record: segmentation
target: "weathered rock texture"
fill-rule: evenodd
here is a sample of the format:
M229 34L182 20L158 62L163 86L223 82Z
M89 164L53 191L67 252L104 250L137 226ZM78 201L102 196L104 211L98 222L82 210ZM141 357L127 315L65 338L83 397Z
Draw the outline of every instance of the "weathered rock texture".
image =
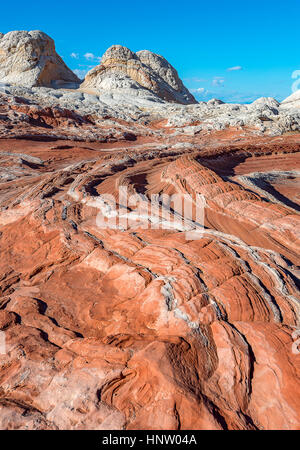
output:
M100 91L129 90L133 96L135 90L137 95L142 88L146 89L166 101L185 104L197 103L195 99L192 95L185 87L179 77L175 68L171 66L165 58L152 52L145 50L134 53L127 48L120 45L114 45L108 49L102 57L101 64L92 69L86 76L81 88L94 88Z
M17 85L30 87L35 86L48 86L59 85L67 83L79 83L79 79L66 65L58 54L56 54L54 41L47 35L40 31L13 31L1 36L0 37L0 81Z
M81 113L59 107L32 104L30 99L4 94L0 109L0 328L6 347L0 356L0 429L298 429L300 424L299 351L299 294L298 290L299 238L299 192L294 187L300 172L300 135L296 133L283 136L258 135L257 130L233 128L208 133L206 128L191 134L191 123L173 126L167 118L149 116L129 121L116 117L116 111L107 107L106 116L84 114L83 96ZM150 228L149 201L154 194L202 195L206 198L205 227L193 224L202 233L192 239L180 223L180 209L174 207L169 217L157 202L156 229ZM111 216L111 198L119 202L119 187L127 188L130 194L137 194L140 201L120 208L116 217L123 221L113 228L100 226L102 220Z
M2 83L0 89L0 429L300 429L299 219L300 143L300 111L288 102L280 104L272 98L261 98L249 105L228 105L215 99L207 103L183 105L174 103L193 103L194 99L183 86L175 71L162 57L146 51L135 53L121 46L114 46L105 53L101 65L91 71L80 89L49 89L52 80L75 81L55 53L53 41L41 32L13 32L0 38ZM182 222L182 201L188 197L192 205L188 221ZM200 194L204 202L203 223L199 222L195 201ZM166 210L166 195L176 196L179 201ZM135 198L126 204L119 193L126 191Z
M282 102L281 103L281 108L300 108L300 90L298 90L292 94L288 97Z

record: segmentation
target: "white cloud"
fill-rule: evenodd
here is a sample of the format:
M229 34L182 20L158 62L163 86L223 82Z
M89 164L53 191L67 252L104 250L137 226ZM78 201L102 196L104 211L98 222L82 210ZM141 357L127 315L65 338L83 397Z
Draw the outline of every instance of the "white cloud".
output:
M214 79L212 81L212 85L215 86L223 86L225 81L226 80L222 77L214 77Z
M77 77L80 79L84 79L86 74L87 74L88 70L80 69L76 69L72 71L77 75Z
M70 54L71 58L78 59L79 58L79 54L74 52L73 52Z
M94 59L95 57L96 56L92 53L87 52L84 56L86 59L91 60L89 59Z
M201 94L205 93L205 88L201 87L203 88L190 89L190 92L197 94Z
M87 52L84 56L84 58L90 61L91 61L95 60L99 62L101 61L101 57L99 57L93 54L94 53Z
M193 77L189 78L183 78L184 81L189 83L192 82L197 82L195 83L199 82L197 83L207 82L208 80L203 78Z
M226 71L237 71L242 70L242 66L234 66L226 69L228 70Z
M274 92L270 92L272 91L261 93L263 92L250 92L245 91L243 92L226 89L225 88L221 90L216 89L214 90L205 90L201 92L194 92L195 96L198 101L203 101L207 102L209 100L213 98L217 98L225 102L232 103L250 103L258 98L266 96L274 97L278 100L280 100L279 96ZM193 91L191 88L190 90L192 93Z

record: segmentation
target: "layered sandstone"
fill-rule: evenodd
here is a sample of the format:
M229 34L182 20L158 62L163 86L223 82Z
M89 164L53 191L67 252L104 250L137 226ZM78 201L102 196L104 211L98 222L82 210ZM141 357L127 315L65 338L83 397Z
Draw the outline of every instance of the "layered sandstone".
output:
M192 136L182 131L165 127L166 121L146 125L103 118L99 123L81 120L74 113L30 108L20 100L2 105L0 127L9 124L10 139L0 139L0 275L0 327L5 339L5 349L0 356L0 429L297 429L299 425L299 354L297 343L299 324L299 293L297 287L299 256L299 211L292 190L277 191L278 181L267 183L269 173L277 172L279 177L295 176L299 168L300 135L262 137L232 129L217 133ZM169 216L158 198L157 209L149 209L150 196L164 194L205 198L204 228L190 217L189 223L181 225L179 208L173 207ZM119 195L121 187L140 200L125 206ZM74 135L97 131L95 142L73 141ZM126 129L135 134L135 140L121 138L120 133ZM16 115L9 121L3 119L10 114L9 104ZM121 206L112 214L112 198ZM102 226L107 219L115 220L115 226ZM20 123L27 134L20 135Z
M145 89L153 93L162 99L171 102L186 104L197 103L191 93L187 90L178 76L177 72L166 59L161 56L147 50L140 51L135 53L127 48L120 45L114 45L105 52L101 60L101 64L92 69L86 76L81 88L93 88L102 91L107 91L122 90L126 91L130 90L132 96L135 90L137 95L141 89Z
M299 305L300 115L295 107L284 108L273 98L261 98L249 105L229 105L214 99L207 103L184 105L169 102L192 102L172 67L158 55L145 51L134 54L120 45L107 51L101 65L85 80L95 86L70 89L0 85L0 429L213 429L221 430L300 429ZM33 65L27 80L46 80ZM43 61L44 49L34 60ZM124 192L131 196L129 201L124 201ZM188 211L181 206L188 200Z

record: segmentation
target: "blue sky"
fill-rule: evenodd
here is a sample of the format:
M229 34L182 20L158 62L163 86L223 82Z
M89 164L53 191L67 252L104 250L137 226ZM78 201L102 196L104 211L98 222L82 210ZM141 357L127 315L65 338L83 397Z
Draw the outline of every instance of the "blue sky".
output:
M272 96L280 100L291 94L292 73L300 68L300 0L254 0L250 1L234 0L212 0L208 1L196 0L152 0L146 3L141 0L72 1L54 0L47 2L16 0L12 4L6 1L1 4L0 31L4 33L17 29L29 30L39 29L47 33L55 40L58 53L62 56L69 67L80 74L99 63L99 59L108 47L114 44L125 45L134 51L148 49L164 56L178 71L185 84L200 101L215 97L228 101L251 101L261 96Z

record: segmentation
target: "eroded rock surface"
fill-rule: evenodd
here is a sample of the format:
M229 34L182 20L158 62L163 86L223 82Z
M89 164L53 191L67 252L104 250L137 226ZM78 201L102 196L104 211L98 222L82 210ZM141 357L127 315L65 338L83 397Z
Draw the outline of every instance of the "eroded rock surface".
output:
M69 69L58 54L56 53L54 41L46 34L41 31L12 31L0 36L0 82L29 87L36 86L57 86L69 84L73 87L75 83L79 84L79 80L75 74Z
M82 89L93 88L99 91L106 91L110 92L119 91L133 96L142 95L151 99L151 93L166 101L185 104L197 103L195 99L183 84L176 71L165 58L150 51L145 50L134 53L127 48L120 45L114 45L105 52L101 60L101 64L92 69L86 76L82 85Z
M299 324L298 266L299 262L299 205L293 185L300 173L300 138L298 133L281 136L259 135L253 130L228 128L222 131L187 133L190 125L179 127L167 125L167 119L124 121L113 114L100 119L61 108L31 105L29 97L18 98L7 93L0 110L0 324L2 343L0 359L0 429L299 429L299 354L297 343ZM204 228L191 219L188 225L181 223L178 203L168 216L158 199L155 212L148 209L151 196L164 194L205 198ZM118 195L122 186L140 200L125 207ZM291 184L286 190L276 189L285 178ZM112 214L111 198L122 205ZM116 226L103 226L104 221L113 219ZM191 224L195 234L189 234Z
M281 108L285 108L283 109L290 108L300 108L300 89L296 91L295 91L282 102L281 103Z
M1 78L0 97L0 429L300 429L299 225L300 135L300 112L294 102L279 103L273 98L261 98L249 105L230 105L214 99L196 105L174 70L163 58L148 51L133 53L124 47L114 46L107 51L100 65L91 71L80 89L48 88L53 80L72 81L54 51L54 44L42 32L15 32L0 37ZM17 66L12 71L6 64L13 53ZM188 214L182 207L187 198L189 202ZM130 196L130 201L124 201L124 192Z
M133 94L125 89L101 92L84 88L75 90L65 89L54 89L43 87L28 88L0 83L0 102L3 112L8 111L9 119L12 115L11 109L22 109L27 116L27 111L34 110L38 111L42 110L47 111L39 115L65 115L75 117L83 123L88 119L90 126L90 139L93 139L93 132L98 133L103 129L102 122L110 118L113 127L115 121L129 123L129 127L144 127L146 133L153 132L153 123L158 134L161 127L164 132L180 135L185 134L188 138L209 133L233 128L255 135L263 135L275 136L290 132L294 133L300 130L300 108L282 108L274 98L261 98L249 105L218 103L220 102L202 102L198 104L182 105L164 101L150 91L140 88ZM64 134L70 137L72 133L79 139L87 139L87 132L83 137L81 133L86 127L72 128L68 125ZM28 120L24 114L15 119L15 124ZM98 140L95 134L94 140Z

